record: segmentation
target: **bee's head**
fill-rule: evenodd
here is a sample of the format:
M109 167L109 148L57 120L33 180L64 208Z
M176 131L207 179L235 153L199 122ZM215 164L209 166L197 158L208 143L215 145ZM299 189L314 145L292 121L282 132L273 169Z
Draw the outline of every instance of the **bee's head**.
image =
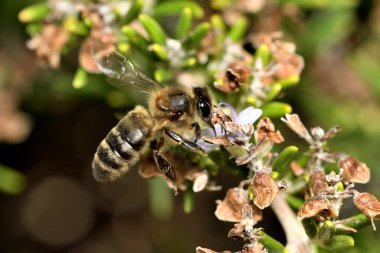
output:
M207 88L197 86L193 88L193 90L194 94L196 103L195 106L198 113L202 120L206 123L212 127L211 121L212 113L212 108L210 96L209 96Z

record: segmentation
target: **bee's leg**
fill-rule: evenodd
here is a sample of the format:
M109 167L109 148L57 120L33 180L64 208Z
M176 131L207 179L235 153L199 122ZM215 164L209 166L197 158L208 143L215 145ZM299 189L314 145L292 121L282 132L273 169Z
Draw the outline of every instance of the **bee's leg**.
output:
M176 133L170 130L166 129L165 128L165 133L172 139L181 145L193 151L199 151L203 153L204 153L204 151L199 145L194 142L193 142L183 139L183 137L182 137Z
M194 143L196 143L201 136L201 130L198 122L194 122L196 123L192 123L191 126L193 128L194 128L195 139Z
M174 169L171 166L169 162L163 154L162 155L161 149L163 146L164 140L162 137L158 143L155 139L151 143L151 147L153 151L153 156L156 163L156 164L160 170L172 183L174 187L175 196L176 194L177 196L176 176Z

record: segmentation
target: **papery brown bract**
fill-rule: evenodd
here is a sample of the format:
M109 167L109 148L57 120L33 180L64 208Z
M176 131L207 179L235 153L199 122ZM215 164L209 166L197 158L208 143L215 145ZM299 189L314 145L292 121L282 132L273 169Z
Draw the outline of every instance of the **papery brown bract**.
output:
M322 192L326 191L328 190L328 186L326 180L326 176L323 170L316 170L314 171L313 171L310 177L309 182L310 189L310 193L312 197L317 196Z
M251 72L251 68L243 61L237 61L230 64L225 72L220 75L220 80L221 78L222 83L218 83L214 86L218 89L226 93L232 92L233 91L237 89L248 80L248 78Z
M353 157L350 157L350 156L343 159L339 162L339 166L343 169L343 173L342 176L344 180L354 183L360 183L364 184L369 182L370 178L370 171L366 164L358 161Z
M268 251L269 250L265 249L263 245L259 243L255 243L253 244L245 244L241 253L267 253Z
M277 196L279 191L279 189L276 183L271 176L265 173L259 172L255 174L255 176L252 183L252 188L254 192L254 203L258 208L263 209L269 206Z
M332 206L330 202L326 199L321 197L314 197L306 200L299 210L297 215L298 219L302 220L306 218L312 218L310 217L320 216L326 218L336 218L338 215L336 211Z
M296 114L286 114L285 117L280 119L291 129L302 138L306 140L309 144L313 144L313 140L309 132L301 121L298 115Z
M222 136L211 137L207 136L203 137L203 140L208 143L219 145L226 147L230 146L231 144L227 137L220 135Z
M230 238L239 239L244 239L242 240L248 239L248 238L244 230L245 228L244 224L239 223L235 223L233 228L229 231L227 236Z
M279 130L275 131L275 128L273 124L269 118L265 117L260 120L257 126L257 133L258 131L257 138L257 142L259 142L265 138L267 140L269 140L275 143L280 143L284 141L284 139Z
M227 192L225 197L223 201L218 201L217 210L216 208L215 214L218 219L223 221L234 222L239 222L242 218L242 209L245 204L248 203L248 193L247 191L240 188L232 188L227 191Z
M373 220L380 217L380 203L377 199L376 197L371 194L366 192L361 192L363 193L356 192L353 199L355 206L363 212L371 221L374 230L376 230Z
M197 247L196 249L196 253L233 253L230 251L226 251L218 252L207 248Z

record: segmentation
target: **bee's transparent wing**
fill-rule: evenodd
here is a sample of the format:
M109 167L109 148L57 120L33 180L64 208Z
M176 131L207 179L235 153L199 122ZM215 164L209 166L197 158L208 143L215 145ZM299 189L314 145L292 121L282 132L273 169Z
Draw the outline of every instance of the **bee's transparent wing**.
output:
M91 41L91 48L92 54L96 62L98 67L102 73L106 75L108 81L117 87L125 89L131 87L133 87L142 91L148 93L152 91L163 87L163 86L154 81L143 72L129 59L127 57L116 51L114 45L102 43L98 41Z

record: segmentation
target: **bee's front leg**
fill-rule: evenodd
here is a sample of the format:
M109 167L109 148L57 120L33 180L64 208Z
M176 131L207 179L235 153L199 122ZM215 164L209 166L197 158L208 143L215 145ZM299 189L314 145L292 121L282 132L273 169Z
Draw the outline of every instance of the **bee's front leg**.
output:
M153 156L156 164L160 170L172 183L174 187L175 196L176 195L177 195L176 174L174 170L165 156L162 154L161 149L162 148L164 143L164 139L162 137L158 143L155 139L151 143L151 147L153 151Z
M172 139L181 145L193 151L199 151L203 153L205 152L199 145L194 142L189 141L184 139L178 134L168 129L164 129L165 133L166 134Z
M194 128L195 139L194 142L195 143L200 139L201 135L201 130L200 126L198 122L194 122L196 123L192 123L191 126L193 128Z

